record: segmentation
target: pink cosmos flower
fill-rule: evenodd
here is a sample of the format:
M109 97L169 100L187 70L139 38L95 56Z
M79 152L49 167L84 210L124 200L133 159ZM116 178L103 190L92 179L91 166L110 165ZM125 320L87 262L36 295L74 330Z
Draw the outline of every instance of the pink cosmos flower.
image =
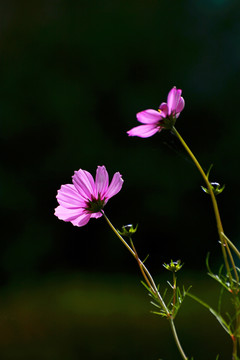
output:
M72 178L73 184L62 185L57 194L57 198L59 205L55 210L55 214L58 218L67 222L70 222L74 225L79 227L87 224L90 218L98 218L102 216L102 212L101 211L111 197L117 194L121 190L123 183L122 175L118 172L115 173L109 186L109 177L105 166L97 166L95 181L89 172L81 169L75 172Z
M140 123L145 124L135 127L126 133L130 136L136 136L146 138L151 136L163 129L171 129L174 125L176 121L184 107L185 103L183 97L181 97L182 90L175 87L173 87L170 91L167 98L167 103L162 103L159 107L158 111L152 109L148 109L140 112L136 115L137 119Z

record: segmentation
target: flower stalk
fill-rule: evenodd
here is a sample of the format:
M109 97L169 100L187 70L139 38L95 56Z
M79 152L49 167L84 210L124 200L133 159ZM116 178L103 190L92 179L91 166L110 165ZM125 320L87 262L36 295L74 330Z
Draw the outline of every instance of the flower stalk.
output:
M189 155L193 161L203 178L207 186L209 194L210 194L212 201L215 216L216 220L219 237L222 251L225 264L228 276L231 283L232 283L232 276L227 256L227 251L229 256L232 263L233 268L236 279L237 281L238 279L238 275L236 269L235 263L234 262L227 242L224 235L224 232L220 215L215 195L214 194L211 184L209 181L208 177L203 170L200 164L184 140L174 126L172 129L173 132L178 138Z
M117 236L127 249L134 257L136 259L139 266L141 272L147 284L151 290L157 297L161 306L165 312L166 316L170 323L170 325L175 342L183 360L188 360L188 358L185 354L178 337L174 322L173 316L170 313L152 277L149 271L142 261L140 259L134 246L130 238L130 240L132 247L132 249L129 245L120 234L118 230L115 228L106 215L102 210L102 213L104 217L108 224L115 234Z
M240 254L238 250L234 245L228 238L224 233L218 206L214 192L211 184L208 177L203 170L200 164L184 140L173 125L172 131L178 138L187 152L190 156L203 178L207 186L207 190L211 197L216 220L217 226L221 247L225 265L227 273L230 283L231 287L234 291L231 290L233 297L233 301L235 305L236 323L235 326L237 333L240 326L239 305L238 295L239 287L239 278L235 263L229 246L230 246L240 259ZM237 339L234 335L232 338L233 344L233 349L232 356L233 360L238 360L237 351ZM232 266L235 278L235 286L234 284L230 267L229 260ZM238 335L239 342L240 340Z

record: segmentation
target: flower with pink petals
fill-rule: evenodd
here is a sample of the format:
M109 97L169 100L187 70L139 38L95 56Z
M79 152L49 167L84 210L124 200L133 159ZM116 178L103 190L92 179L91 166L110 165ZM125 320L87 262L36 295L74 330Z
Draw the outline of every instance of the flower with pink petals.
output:
M89 172L81 169L75 172L72 178L72 184L63 184L57 194L57 198L59 205L55 210L55 214L58 218L67 222L71 222L73 225L81 227L88 223L91 218L98 218L102 216L102 210L110 198L117 194L121 190L123 183L122 175L118 172L115 173L109 186L109 177L105 166L97 166L95 181Z
M181 97L182 90L175 87L173 87L170 91L167 98L167 103L162 103L159 107L158 111L152 109L148 109L140 112L136 115L138 121L144 125L142 125L133 128L126 133L130 136L136 136L146 138L151 136L163 129L171 129L175 124L176 120L179 116L184 107L185 103L183 97Z

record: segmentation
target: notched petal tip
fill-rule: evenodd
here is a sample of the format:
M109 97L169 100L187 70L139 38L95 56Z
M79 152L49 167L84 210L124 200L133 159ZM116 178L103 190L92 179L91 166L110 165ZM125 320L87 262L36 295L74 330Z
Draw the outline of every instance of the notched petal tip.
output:
M115 173L110 184L110 185L107 190L105 194L106 200L107 200L115 195L121 190L124 180L122 179L122 175L118 172L116 173Z
M91 195L94 195L95 189L95 185L94 180L92 176L89 172L85 170L79 169L77 172L76 170L72 178L73 183L77 190L80 194L82 196L85 198L91 199Z

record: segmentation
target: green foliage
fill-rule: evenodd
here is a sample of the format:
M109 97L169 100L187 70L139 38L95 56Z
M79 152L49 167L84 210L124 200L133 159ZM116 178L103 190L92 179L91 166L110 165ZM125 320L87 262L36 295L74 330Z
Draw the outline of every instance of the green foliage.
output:
M176 287L176 290L170 282L167 282L173 291L173 294L167 299L168 288L167 287L163 293L162 297L167 307L168 312L167 314L165 310L162 306L156 293L153 292L148 286L145 282L141 281L143 285L148 291L149 295L152 299L154 299L149 302L158 309L160 310L156 311L150 311L154 314L162 316L162 317L175 319L176 316L182 304L186 294L189 289L189 287L187 291L183 288L182 292L179 287ZM159 289L159 284L158 286L158 291Z
M185 294L209 310L211 314L212 314L232 339L235 337L239 337L239 328L235 324L240 312L239 308L240 302L237 289L239 285L233 278L230 283L229 277L223 274L223 270L224 266L222 264L219 269L218 274L214 274L210 268L209 263L209 253L206 259L206 264L208 271L208 275L216 281L221 285L221 289L218 301L218 309L217 311L208 304L196 296L188 292ZM232 295L231 302L235 310L233 311L234 315L232 315L228 312L225 313L225 319L221 313L222 301L224 290L225 290Z
M209 252L206 258L206 264L208 272L208 275L219 283L222 287L226 289L227 291L232 292L232 286L230 282L228 277L222 273L224 267L222 264L220 267L217 275L213 273L211 269L210 270L209 261L209 257L210 255Z
M232 318L231 320L228 324L221 315L210 306L206 303L194 295L188 292L187 292L184 294L188 296L206 308L214 315L217 320L221 325L226 332L231 336L233 336L233 332L231 328Z

